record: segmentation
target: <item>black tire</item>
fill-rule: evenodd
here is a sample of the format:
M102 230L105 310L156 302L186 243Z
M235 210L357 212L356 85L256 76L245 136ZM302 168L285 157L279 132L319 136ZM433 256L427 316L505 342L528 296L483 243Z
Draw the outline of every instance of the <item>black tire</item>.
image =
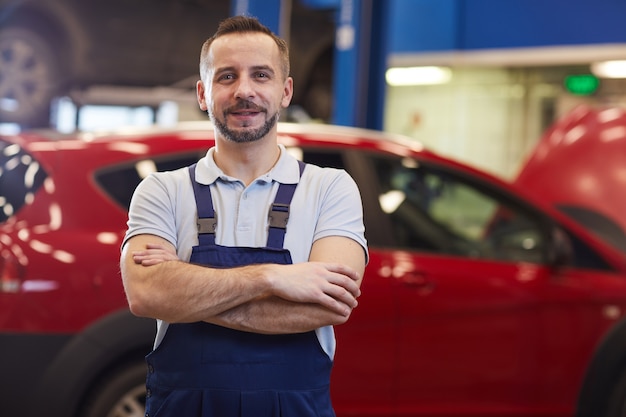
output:
M52 98L61 93L61 62L56 58L61 56L56 53L54 48L42 35L18 26L10 26L0 29L0 122L16 123L24 127L46 127L50 125L50 107Z
M143 417L145 412L145 407L146 393L145 389L146 371L146 366L144 362L138 362L120 368L104 377L93 389L79 416L84 417Z
M620 377L617 381L611 392L608 403L606 417L626 417L626 370L622 372Z

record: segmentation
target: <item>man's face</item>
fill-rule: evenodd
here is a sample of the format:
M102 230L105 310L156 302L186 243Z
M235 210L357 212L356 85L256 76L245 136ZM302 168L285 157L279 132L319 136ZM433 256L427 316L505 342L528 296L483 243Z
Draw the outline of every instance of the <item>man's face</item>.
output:
M253 142L261 139L274 129L281 109L288 106L292 96L292 78L284 79L281 69L281 62L277 45L268 35L258 33L227 34L215 40L211 46L208 70L202 81L198 83L198 100L202 110L207 110L217 130L217 134L233 142Z

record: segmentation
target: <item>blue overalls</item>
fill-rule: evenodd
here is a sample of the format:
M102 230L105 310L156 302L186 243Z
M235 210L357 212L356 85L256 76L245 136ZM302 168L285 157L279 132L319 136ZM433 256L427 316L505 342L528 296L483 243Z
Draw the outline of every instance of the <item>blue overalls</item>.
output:
M265 335L234 330L203 322L179 324L170 324L162 343L147 356L148 369L146 417L201 417L331 417L335 415L330 402L329 384L332 361L322 349L314 332L280 335ZM215 267L232 267L258 263L292 264L290 252L282 248L290 203L297 184L281 184L271 209L267 248L228 247L215 244L216 220L209 186L196 183L193 165L190 170L198 211L199 245L193 248L190 262ZM300 162L300 175L306 166Z

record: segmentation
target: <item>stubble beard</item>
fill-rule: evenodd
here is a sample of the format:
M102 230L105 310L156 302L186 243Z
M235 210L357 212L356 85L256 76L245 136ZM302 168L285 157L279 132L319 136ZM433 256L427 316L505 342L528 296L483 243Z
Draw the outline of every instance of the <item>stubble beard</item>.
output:
M228 114L232 109L228 109L224 112L222 121L219 119L209 110L209 116L217 130L224 138L235 143L248 143L260 140L268 134L276 124L279 118L279 112L277 112L267 119L262 126L256 129L246 129L246 126L240 129L232 129L227 126L226 121ZM266 109L261 110L267 114ZM241 109L241 105L236 107Z

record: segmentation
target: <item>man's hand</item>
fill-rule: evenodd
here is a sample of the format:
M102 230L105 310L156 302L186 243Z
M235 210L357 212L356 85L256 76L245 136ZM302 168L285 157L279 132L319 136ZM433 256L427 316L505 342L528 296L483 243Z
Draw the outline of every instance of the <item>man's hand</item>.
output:
M132 254L133 259L136 264L140 264L144 266L149 266L158 264L165 261L179 260L177 254L170 248L164 245L158 244L147 244L145 250L135 251Z
M271 283L272 291L275 295L289 301L301 303L313 303L321 305L344 316L349 316L353 308L357 306L357 297L361 295L358 283L360 278L357 272L347 266L337 263L305 262L291 265L277 265L272 271L269 278Z

